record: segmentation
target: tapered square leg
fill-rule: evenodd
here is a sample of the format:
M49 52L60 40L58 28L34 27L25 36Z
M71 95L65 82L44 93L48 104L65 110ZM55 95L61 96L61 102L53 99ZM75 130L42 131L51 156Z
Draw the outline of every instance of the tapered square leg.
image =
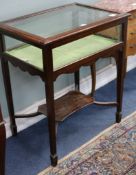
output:
M120 123L122 118L122 113L120 112L116 112L116 123Z
M74 73L75 86L75 90L79 91L80 89L80 71L79 70Z
M117 72L117 107L116 118L116 122L119 123L121 121L122 117L122 107L123 95L124 79L124 73L125 63L125 59L124 52L122 51L118 51L118 53L115 59L116 60Z
M50 155L51 163L52 166L55 167L57 165L58 159L57 155Z
M10 120L10 125L13 137L15 135L17 135L17 128L15 120L14 111L13 99L12 94L11 84L10 75L8 61L2 56L0 60L1 60L1 63L3 78L4 83L6 98L9 114ZM0 51L1 53L5 51L6 49L5 45L5 41L4 36L0 34Z
M54 94L54 87L53 70L52 53L51 48L45 47L47 48L43 49L43 62L45 74L45 90L46 98L47 112L48 124L49 134L49 138L50 152L51 164L52 166L56 166L57 164L57 160L58 160L57 156L57 152L56 133L56 128L55 111ZM45 62L45 61L48 57L49 61Z
M90 67L91 71L92 80L92 84L91 97L95 97L94 96L96 85L96 67L94 62Z
M10 75L8 61L6 61L6 60L2 58L1 61L2 69L4 84L6 96L7 103L10 119L10 123L11 131L13 136L17 135L17 128L15 118L14 107L13 102L12 91L11 84Z
M1 108L0 111L0 175L5 175L5 156L6 142L6 138L5 127L3 121L2 113L1 112Z

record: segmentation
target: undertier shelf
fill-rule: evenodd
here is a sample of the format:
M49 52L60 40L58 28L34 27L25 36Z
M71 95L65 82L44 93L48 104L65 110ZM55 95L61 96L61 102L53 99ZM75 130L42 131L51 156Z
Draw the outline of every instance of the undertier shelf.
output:
M61 97L56 100L55 101L55 118L56 122L58 122L62 121L72 114L73 113L84 107L93 103L94 101L94 100L91 96L87 95L84 95L83 93L76 91L70 91L70 92ZM39 112L47 116L47 108L46 104L42 104L44 105L39 106L38 111Z

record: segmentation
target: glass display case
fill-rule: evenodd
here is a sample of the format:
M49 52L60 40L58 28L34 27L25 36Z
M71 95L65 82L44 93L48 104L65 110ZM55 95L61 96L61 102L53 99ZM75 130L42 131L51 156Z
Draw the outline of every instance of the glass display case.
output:
M13 135L17 135L17 130L15 118L33 117L42 114L47 115L49 126L49 132L51 156L51 163L54 167L57 163L56 140L56 123L63 120L69 115L87 105L95 103L94 97L90 95L86 95L80 92L79 79L79 69L83 66L90 66L93 74L93 66L98 59L111 56L115 58L117 65L117 102L103 103L103 105L113 105L117 107L116 122L120 122L121 118L123 87L123 73L126 48L126 38L128 14L119 14L99 9L86 5L75 3L47 10L5 21L0 23L0 49L2 68L7 100L11 122L11 127ZM14 109L11 86L9 69L8 66L8 62L10 62L15 66L19 67L21 70L29 72L32 75L38 75L45 83L45 87L46 101L44 105L39 106L38 110L36 113L25 115L26 114L18 115L14 114ZM75 81L75 90L68 93L56 100L54 98L54 82L60 74L74 73ZM94 89L95 77L93 80Z

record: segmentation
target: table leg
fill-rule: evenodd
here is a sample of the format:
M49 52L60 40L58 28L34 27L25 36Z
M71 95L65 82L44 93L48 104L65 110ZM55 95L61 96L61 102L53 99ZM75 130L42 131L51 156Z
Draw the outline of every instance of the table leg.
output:
M6 61L6 60L2 58L1 61L2 69L4 84L6 96L9 113L10 119L10 125L12 133L13 136L17 135L17 128L15 118L14 107L13 102L12 91L11 84L10 75L8 61Z
M51 50L50 46L46 46L42 51L43 55L43 65L45 76L45 89L46 99L47 115L48 121L49 137L50 151L51 165L56 167L58 159L57 153L56 134L56 128L55 111L54 94L54 86L53 69L53 59L52 48Z
M116 121L118 124L121 120L122 116L122 106L123 94L124 78L124 73L125 63L125 59L123 51L119 51L117 57L114 59L116 59L117 71L117 106L116 117Z
M96 84L96 68L95 63L90 66L90 67L92 78L92 87L91 96L93 97L95 92ZM79 70L74 73L75 84L75 88L78 92L80 89L80 71Z
M53 81L49 80L51 79L49 77L45 84L46 92L46 97L47 111L48 123L49 133L50 149L51 154L50 156L51 160L51 164L52 166L56 166L57 164L58 156L57 158L56 138L56 127L55 114L54 98L54 86Z
M80 89L80 71L79 70L74 73L75 86L75 90L79 91Z
M91 97L95 97L94 96L96 85L96 66L94 62L90 67L91 71L92 79L92 86Z
M6 140L6 136L4 123L2 123L3 119L2 118L2 114L0 109L0 175L5 175L5 152Z

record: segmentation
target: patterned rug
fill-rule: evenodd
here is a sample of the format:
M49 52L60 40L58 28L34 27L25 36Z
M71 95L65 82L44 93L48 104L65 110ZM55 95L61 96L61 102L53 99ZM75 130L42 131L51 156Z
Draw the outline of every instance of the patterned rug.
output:
M93 139L88 142L84 145L75 151L71 153L67 156L60 160L56 168L50 167L38 174L41 175L136 175L136 110L134 113L127 117L119 124L115 124L111 127L107 129L102 133Z

